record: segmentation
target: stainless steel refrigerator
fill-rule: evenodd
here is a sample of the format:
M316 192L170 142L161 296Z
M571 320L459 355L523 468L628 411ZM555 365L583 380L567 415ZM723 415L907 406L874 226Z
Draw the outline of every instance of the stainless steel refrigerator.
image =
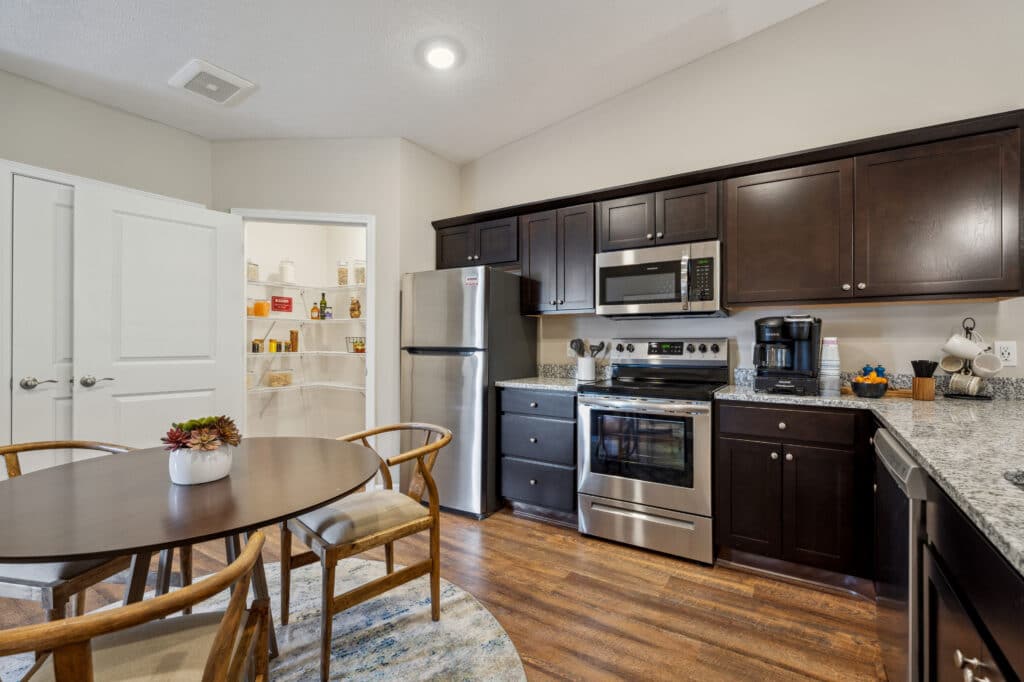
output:
M406 422L429 422L452 429L453 442L441 451L432 470L443 508L483 518L500 507L495 381L536 375L536 319L520 315L520 276L482 266L405 274L402 280L401 307L401 419ZM414 463L409 463L400 471L403 490L412 476ZM410 440L404 440L403 449L414 446Z

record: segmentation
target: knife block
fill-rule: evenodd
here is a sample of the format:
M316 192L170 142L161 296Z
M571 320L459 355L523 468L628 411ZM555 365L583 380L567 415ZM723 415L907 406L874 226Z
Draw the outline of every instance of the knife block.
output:
M914 377L912 383L912 397L914 400L931 401L935 400L935 379L932 377Z

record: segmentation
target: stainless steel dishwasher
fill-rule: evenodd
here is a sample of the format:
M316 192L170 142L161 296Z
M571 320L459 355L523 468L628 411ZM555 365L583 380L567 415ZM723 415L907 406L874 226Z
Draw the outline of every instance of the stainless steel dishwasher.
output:
M883 664L890 682L917 681L921 674L921 637L919 608L921 596L921 567L924 502L926 498L927 474L886 429L879 429L874 436L876 460L875 529L875 586L877 601L877 628Z

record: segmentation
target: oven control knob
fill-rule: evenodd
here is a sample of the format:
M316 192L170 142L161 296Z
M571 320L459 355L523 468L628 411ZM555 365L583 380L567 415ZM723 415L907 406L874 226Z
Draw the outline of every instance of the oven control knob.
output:
M712 353L717 354L720 350L720 346L717 344L713 343L712 345L711 343L710 349Z
M696 349L694 345L694 344L691 343L686 346L686 351L689 353L694 353Z
M634 352L635 348L633 344L627 344L626 349L626 351L630 353Z
M701 343L699 346L699 350L702 354L707 352L708 348L706 344Z
M616 345L615 350L620 353L624 351L624 345L620 343Z

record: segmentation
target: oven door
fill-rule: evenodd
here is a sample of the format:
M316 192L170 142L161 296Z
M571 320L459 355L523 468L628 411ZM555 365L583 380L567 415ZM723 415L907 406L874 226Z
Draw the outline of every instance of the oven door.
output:
M637 400L606 397L580 396L578 405L579 493L706 516L711 516L711 409L709 404L671 401Z
M688 311L687 285L690 245L673 245L634 250L601 253L596 255L596 311L598 315L669 314L680 314Z

